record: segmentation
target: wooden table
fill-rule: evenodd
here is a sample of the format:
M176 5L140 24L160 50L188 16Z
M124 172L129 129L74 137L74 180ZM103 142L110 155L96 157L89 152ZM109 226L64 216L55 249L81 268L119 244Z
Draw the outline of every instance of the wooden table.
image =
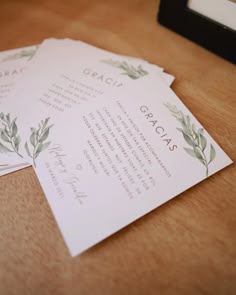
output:
M236 294L236 166L232 165L191 189L79 256L71 258L32 168L28 168L0 178L0 295L6 295L47 295L66 295L96 295L189 294ZM236 67L202 48L161 26L155 22L159 1L151 0L96 0L61 0L55 1L37 0L1 0L0 5L0 50L4 50L39 43L45 38L54 37L62 38L67 37L78 39L115 52L144 58L163 67L177 77L173 88L187 106L235 162L236 158Z

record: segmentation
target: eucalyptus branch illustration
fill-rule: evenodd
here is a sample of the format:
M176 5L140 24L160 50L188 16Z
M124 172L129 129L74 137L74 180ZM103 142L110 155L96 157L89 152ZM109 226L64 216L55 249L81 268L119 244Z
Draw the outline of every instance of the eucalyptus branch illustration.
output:
M38 128L31 128L30 142L32 146L31 151L27 142L25 143L25 147L26 151L29 156L33 160L33 164L36 168L36 160L40 153L47 149L50 145L50 141L46 142L45 142L48 138L50 131L50 129L54 126L52 125L47 126L50 119L50 117L49 117L44 120L43 120L38 124Z
M197 159L205 166L206 172L206 177L208 177L209 171L209 166L211 162L213 162L216 157L216 152L212 144L210 144L210 150L209 157L206 156L207 141L206 137L204 135L204 129L200 127L197 131L195 124L191 122L189 115L185 115L180 111L179 111L175 105L172 105L168 103L164 105L169 109L172 114L179 122L181 124L182 128L177 128L177 130L181 132L185 141L192 148L188 148L184 147L184 150L191 156Z
M135 67L131 65L130 65L125 61L121 62L112 60L113 59L110 59L106 60L102 60L102 62L112 66L119 69L123 70L122 75L127 75L132 79L137 79L146 75L148 75L148 72L143 69L141 65L137 66L139 67Z
M3 128L0 128L0 137L2 142L0 142L0 153L6 153L13 152L17 154L18 156L22 158L22 156L19 152L19 147L21 139L19 135L18 134L18 128L16 123L17 117L12 120L11 120L9 112L8 114L4 114L2 111L0 114L0 120L2 124Z
M29 61L32 58L36 52L38 48L38 46L35 47L37 48L29 49L24 49L16 53L10 54L4 58L3 58L1 62L7 62L5 61L15 60L23 58L28 58Z

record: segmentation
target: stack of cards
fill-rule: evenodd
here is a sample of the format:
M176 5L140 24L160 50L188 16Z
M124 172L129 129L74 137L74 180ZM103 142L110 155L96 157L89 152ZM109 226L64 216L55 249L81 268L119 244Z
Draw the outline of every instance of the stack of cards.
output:
M0 53L0 176L32 165L44 191L66 243L72 255L77 255L172 198L216 172L230 164L231 160L211 137L170 88L175 77L165 73L162 69L143 60L120 55L97 48L79 41L50 39L37 46Z

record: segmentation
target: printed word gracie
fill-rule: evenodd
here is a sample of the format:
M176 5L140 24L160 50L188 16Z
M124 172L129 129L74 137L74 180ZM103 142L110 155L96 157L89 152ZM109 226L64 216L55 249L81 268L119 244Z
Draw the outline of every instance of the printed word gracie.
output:
M168 135L166 132L164 127L159 124L158 120L155 119L153 113L150 112L148 107L144 105L140 107L140 111L144 114L145 117L153 128L154 128L155 131L166 145L167 147L168 145L169 150L172 151L176 150L179 147L175 144L173 144L172 140Z
M1 78L5 77L10 76L8 77L16 75L23 73L23 70L25 69L22 68L18 69L10 70L0 71L0 78Z
M107 76L104 74L97 73L97 72L91 69L86 68L83 70L83 74L95 79L103 83L110 85L114 87L121 87L123 84L121 82L117 81L112 78Z

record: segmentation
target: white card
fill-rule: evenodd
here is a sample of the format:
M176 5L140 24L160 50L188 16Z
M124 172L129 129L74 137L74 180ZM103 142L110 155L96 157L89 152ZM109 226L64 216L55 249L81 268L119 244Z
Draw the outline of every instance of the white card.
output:
M142 79L135 89L130 83L118 92L113 90L107 95L100 99L100 103L91 104L61 119L55 118L49 123L54 124L51 128L49 138L51 143L47 150L43 152L35 167L36 172L71 254L77 255L157 207L231 163L229 158L209 135L175 95L160 80L154 83L155 79L153 75Z
M18 105L8 105L13 117L18 116L17 123L30 160L33 160L36 172L71 254L77 255L135 220L226 166L232 162L229 158L182 103L157 74L147 67L127 62L123 65L123 59L103 51L97 51L68 40L62 43L50 40L42 45L25 76L28 86L17 90L21 95ZM75 59L76 53L82 52L87 50L82 59ZM32 109L32 113L25 114L25 106ZM44 71L47 60L48 72ZM30 80L30 76L35 77L36 73L38 78Z
M0 114L3 106L9 96L11 91L14 87L17 80L22 76L26 66L29 61L33 56L37 50L37 46L32 46L5 51L0 52ZM11 154L5 154L4 152L5 156L0 163L0 176L13 172L17 170L22 169L30 165L23 160L22 160L14 165L10 165ZM5 150L4 140L0 137L0 152ZM8 145L7 143L6 147L13 151L13 148ZM3 125L1 121L0 128L4 128L4 123Z
M116 55L89 45L79 41L64 40L50 40L45 42L42 50L38 50L38 52L28 65L28 69L23 77L17 81L17 85L12 90L14 94L5 102L1 107L1 115L0 119L3 126L7 126L8 130L3 130L1 148L2 146L0 158L1 162L0 175L14 171L26 165L24 158L22 159L23 154L20 151L22 142L22 138L18 132L17 115L21 114L21 119L28 116L27 112L30 108L33 118L38 111L37 105L34 105L34 97L37 102L37 87L43 83L47 82L44 78L53 79L58 74L57 69L67 68L74 64L74 60L90 61L90 55L107 56L114 57L118 60L121 59L125 66L126 61L131 61L132 64L137 64L141 69L140 62L149 69L157 73L157 79L160 74L169 86L173 81L173 76L163 73L163 69L157 67L139 59ZM10 66L14 68L18 65L22 66L23 60L26 61L22 56L28 57L27 50L23 49L19 52L11 52L6 55L3 60ZM107 60L107 72L112 72L117 71L117 64L110 64L111 60ZM128 75L133 79L137 79L139 75L144 74L136 72L137 77L131 76L135 74L130 67ZM44 98L40 101L44 100L44 105L47 106L50 98ZM14 130L15 134L10 133L14 131L9 127L14 123ZM57 103L55 110L60 112L60 108ZM79 102L87 100L82 97ZM10 113L10 117L6 118L8 113ZM111 80L108 80L108 88ZM26 95L30 92L30 98ZM11 117L14 112L16 116ZM75 49L70 50L71 46ZM58 91L53 89L52 92ZM86 88L82 90L86 92ZM61 55L63 58L61 61ZM67 110L71 107L70 105ZM7 151L16 151L10 152Z

